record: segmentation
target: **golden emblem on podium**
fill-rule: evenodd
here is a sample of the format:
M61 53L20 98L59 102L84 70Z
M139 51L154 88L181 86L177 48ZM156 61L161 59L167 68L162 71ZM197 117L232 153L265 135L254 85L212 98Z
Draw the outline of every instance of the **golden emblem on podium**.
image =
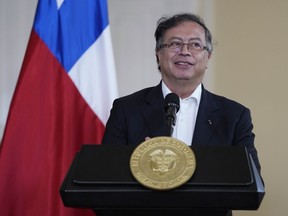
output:
M196 161L194 153L191 148L181 141L177 139L163 136L164 137L158 137L152 138L140 144L133 152L130 159L130 169L132 174L137 181L141 184L151 189L160 190L167 190L174 189L180 186L188 181L192 176L195 170L196 166Z

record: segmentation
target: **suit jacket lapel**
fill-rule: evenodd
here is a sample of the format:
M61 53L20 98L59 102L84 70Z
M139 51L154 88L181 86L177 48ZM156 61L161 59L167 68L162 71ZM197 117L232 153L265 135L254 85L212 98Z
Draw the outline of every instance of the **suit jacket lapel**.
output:
M192 145L209 145L210 142L213 134L213 132L217 126L218 122L219 122L218 109L217 105L211 93L209 93L202 85L202 93L200 105L198 111L195 128L193 138Z
M147 94L146 99L147 107L143 108L143 113L149 133L150 137L163 136L168 136L169 133L168 126L165 121L164 99L163 92L162 94L161 82ZM163 109L160 108L163 107Z

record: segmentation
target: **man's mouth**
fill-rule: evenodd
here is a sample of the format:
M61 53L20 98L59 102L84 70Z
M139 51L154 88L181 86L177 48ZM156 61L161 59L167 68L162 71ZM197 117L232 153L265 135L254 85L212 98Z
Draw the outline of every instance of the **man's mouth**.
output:
M175 62L176 65L180 65L184 66L195 65L190 62L184 61L179 61Z

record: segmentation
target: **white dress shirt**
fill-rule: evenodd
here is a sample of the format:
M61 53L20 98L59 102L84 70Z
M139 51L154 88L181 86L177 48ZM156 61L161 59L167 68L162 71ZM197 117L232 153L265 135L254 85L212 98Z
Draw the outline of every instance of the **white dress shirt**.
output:
M200 102L201 98L202 89L201 84L199 84L192 94L188 97L183 99L180 98L180 108L176 116L176 124L175 124L172 136L173 137L182 141L188 145L190 146L192 143L193 136L195 127L196 119ZM171 92L163 81L162 82L162 90L164 97L165 98L167 94L171 93Z

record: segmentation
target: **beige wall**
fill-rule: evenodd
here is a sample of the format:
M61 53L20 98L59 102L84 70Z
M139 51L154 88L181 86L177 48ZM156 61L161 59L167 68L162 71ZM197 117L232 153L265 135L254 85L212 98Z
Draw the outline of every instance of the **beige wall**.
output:
M288 45L287 41L288 37L288 0L218 0L215 6L215 30L214 35L218 43L215 49L214 57L215 65L215 89L217 93L222 94L235 99L247 106L251 108L256 136L256 143L262 165L262 174L265 180L266 190L266 195L258 212L237 212L236 216L240 215L282 216L288 214L288 204L287 200L288 190L288 173L287 169L288 163L288 159L287 155L288 149L288 101L287 99L288 87L287 83L288 79Z

